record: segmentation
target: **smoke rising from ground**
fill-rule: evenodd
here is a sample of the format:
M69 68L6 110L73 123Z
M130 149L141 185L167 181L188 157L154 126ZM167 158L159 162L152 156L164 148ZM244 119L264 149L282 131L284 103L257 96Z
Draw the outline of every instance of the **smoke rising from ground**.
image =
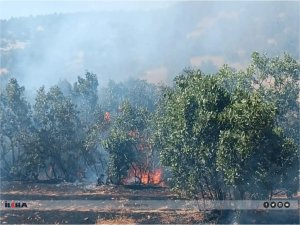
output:
M174 2L169 4L157 3L146 4L140 3L128 10L123 3L118 7L116 2L111 5L107 3L93 2L95 10L91 11L91 3L86 5L85 9L83 2L74 2L78 7L68 8L68 3L64 2L65 13L7 19L0 21L1 25L0 49L1 57L0 76L3 81L10 76L17 77L23 85L35 90L42 85L51 86L64 79L73 82L87 70L97 74L101 85L105 84L111 79L118 81L123 81L131 77L145 79L151 82L168 82L184 68L189 67L201 68L205 72L216 72L219 67L226 63L237 69L244 68L248 65L252 51L265 52L270 56L279 55L286 52L297 58L299 54L299 2ZM49 13L39 5L41 15ZM56 3L58 8L63 3ZM101 8L97 6L102 4L106 5Z

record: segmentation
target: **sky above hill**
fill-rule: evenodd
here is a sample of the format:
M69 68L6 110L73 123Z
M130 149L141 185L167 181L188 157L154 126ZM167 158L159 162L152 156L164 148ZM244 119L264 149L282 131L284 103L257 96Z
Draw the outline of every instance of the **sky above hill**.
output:
M195 1L191 2L177 1L133 1L129 2L118 1L7 1L0 0L0 16L1 20L0 47L1 60L0 71L0 78L10 75L18 77L24 84L31 85L35 88L44 84L53 85L63 78L73 81L87 70L98 74L100 82L104 83L111 79L120 81L131 77L145 79L151 82L169 82L186 67L198 68L208 73L214 73L225 63L237 69L244 69L250 63L252 51L266 53L270 56L282 55L286 52L298 59L300 50L299 44L300 2L252 1L243 2L237 1L232 2L224 1Z
M9 19L12 17L21 17L41 15L57 13L89 12L106 11L124 11L145 10L143 11L151 10L168 7L176 3L177 2L165 1L119 1L113 0L109 1L99 0L94 1L88 0L85 1L81 0L57 0L53 1L45 0L34 1L18 0L0 0L0 19Z

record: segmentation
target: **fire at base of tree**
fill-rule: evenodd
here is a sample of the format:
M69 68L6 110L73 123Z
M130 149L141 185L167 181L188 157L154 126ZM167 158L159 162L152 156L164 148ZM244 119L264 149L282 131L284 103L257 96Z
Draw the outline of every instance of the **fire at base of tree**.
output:
M29 102L25 97L25 87L21 86L16 79L12 78L0 92L0 122L1 180L53 181L63 181L72 182L85 179L88 175L85 171L92 171L95 175L94 182L99 185L110 184L120 185L133 184L167 186L180 195L190 198L229 199L252 199L271 198L275 190L285 189L289 193L296 193L298 189L299 173L298 151L299 147L299 63L286 53L283 57L270 58L253 52L251 65L245 71L237 71L225 65L215 75L207 75L198 70L186 70L174 79L174 86L159 86L139 80L132 80L122 83L111 82L99 91L97 76L88 72L73 84L64 81L46 91L44 87L37 89L34 102Z

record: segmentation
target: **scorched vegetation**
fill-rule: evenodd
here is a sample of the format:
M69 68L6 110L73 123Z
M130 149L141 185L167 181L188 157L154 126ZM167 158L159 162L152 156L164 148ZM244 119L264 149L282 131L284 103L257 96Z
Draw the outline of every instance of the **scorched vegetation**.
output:
M270 197L275 189L286 189L289 194L296 192L298 184L299 114L299 63L289 55L272 58L253 52L251 65L243 71L237 71L226 65L215 74L205 74L199 70L188 69L174 79L174 85L154 85L141 80L131 80L121 83L109 82L107 86L100 89L96 75L88 72L73 84L64 81L48 89L43 87L37 90L34 102L29 102L25 96L25 87L21 86L16 79L10 79L0 93L0 126L1 180L50 180L71 182L87 179L92 172L96 175L100 184L126 184L130 183L169 186L178 193L187 197L200 197L214 199L254 199Z

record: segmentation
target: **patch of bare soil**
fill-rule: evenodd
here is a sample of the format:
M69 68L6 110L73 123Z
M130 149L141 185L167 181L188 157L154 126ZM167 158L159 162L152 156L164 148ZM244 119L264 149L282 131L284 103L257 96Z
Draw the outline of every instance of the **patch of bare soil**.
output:
M57 210L45 211L37 211L27 210L23 212L19 211L12 210L3 212L1 216L1 224L19 224L23 223L32 224L198 224L203 222L203 217L201 213L187 213L165 212L147 213L143 212L141 213L129 212L125 213L121 212L93 212L71 211L61 211Z
M64 208L56 209L49 207L18 209L5 209L0 211L0 223L3 224L177 224L222 223L232 217L225 215L223 221L219 219L227 212L224 211L215 213L164 209L149 210L131 209L120 209L122 210L100 208L84 207L75 204ZM104 200L163 200L178 199L177 196L166 188L152 187L141 187L135 188L123 186L102 186L96 187L95 184L85 184L81 183L75 184L66 183L58 184L28 183L16 182L1 182L0 187L1 200L29 200L35 202L46 200L77 200L98 200L92 202L100 202ZM299 224L299 210L287 210L289 211L271 210L249 210L241 213L241 218L240 223L249 224ZM1 203L1 209L3 209L3 203Z
M148 211L130 210L121 210L85 209L76 206L58 210L45 208L37 209L6 209L1 211L0 220L0 224L20 224L24 223L31 224L190 224L201 223L204 219L203 214L199 212L175 211L160 209ZM25 200L106 200L165 200L178 198L175 194L170 192L167 188L152 187L134 188L129 188L125 186L102 186L96 187L95 184L71 184L67 183L57 184L26 183L16 182L1 182L1 199L20 201Z
M1 193L2 199L12 199L12 197L19 200L79 200L99 200L122 199L130 199L134 200L137 199L150 200L154 200L175 199L178 197L173 193L172 193L166 188L154 188L132 189L125 186L107 186L105 185L96 187L96 184L87 184L81 183L75 184L71 183L51 184L43 184L15 182L1 182Z

